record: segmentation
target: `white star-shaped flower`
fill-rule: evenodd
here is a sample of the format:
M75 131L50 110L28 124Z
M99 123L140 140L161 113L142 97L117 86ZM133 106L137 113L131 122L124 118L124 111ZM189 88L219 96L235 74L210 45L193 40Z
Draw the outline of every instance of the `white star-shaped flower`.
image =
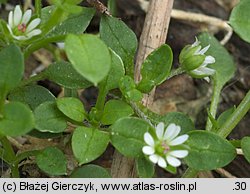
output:
M168 164L174 167L177 167L181 165L181 161L177 158L183 158L187 156L189 151L185 150L179 150L174 146L178 146L182 144L187 140L189 136L186 134L179 136L177 135L179 134L181 130L180 126L178 126L173 123L169 125L166 129L165 131L164 127L164 123L160 122L156 127L156 139L154 139L152 135L148 132L147 131L144 135L144 140L147 145L143 147L142 151L143 151L144 154L149 156L149 160L163 168L166 168Z
M20 5L17 5L14 10L14 13L12 10L9 14L8 19L8 24L7 26L10 32L14 39L19 40L26 40L38 35L41 34L42 31L40 29L36 29L39 24L40 24L41 20L40 18L36 18L32 20L31 21L32 12L29 8L23 15L22 9L21 11Z

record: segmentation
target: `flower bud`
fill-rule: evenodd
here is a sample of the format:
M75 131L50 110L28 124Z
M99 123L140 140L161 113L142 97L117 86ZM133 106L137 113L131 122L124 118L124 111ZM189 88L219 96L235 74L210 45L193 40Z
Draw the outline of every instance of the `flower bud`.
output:
M205 67L209 64L215 63L215 59L214 57L205 55L210 46L210 45L207 46L203 48L201 47L200 43L196 37L196 41L191 45L188 45L183 48L179 56L179 61L182 69L186 71L189 75L195 78L203 78L207 81L209 81L208 75L209 76L215 74L215 70L211 68Z

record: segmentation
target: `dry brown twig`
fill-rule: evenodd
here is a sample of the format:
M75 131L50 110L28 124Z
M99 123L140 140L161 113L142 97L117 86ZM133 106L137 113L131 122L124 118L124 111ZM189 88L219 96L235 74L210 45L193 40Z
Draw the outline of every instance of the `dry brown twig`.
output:
M229 172L222 168L217 168L219 169L214 170L222 176L226 178L238 178L236 177Z
M219 18L202 14L198 13L193 13L180 10L173 9L171 13L171 17L175 19L180 20L197 23L204 24L205 24L209 27L217 28L215 29L217 30L221 30L226 31L226 33L224 37L221 41L221 44L224 45L228 42L232 35L233 31L231 27L228 23L228 22ZM140 2L141 6L141 8L145 11L147 11L148 7L148 2L144 0L137 0Z
M142 63L145 59L152 51L160 46L165 43L167 35L170 18L170 14L172 9L173 3L174 0L151 0L149 4L148 11L146 16L142 34L140 38L140 42L136 61L135 74L135 80L138 81L140 80L140 71ZM111 173L113 178L120 177L136 177L135 169L135 165L134 160L126 158L119 153L115 151L113 162L111 168ZM153 101L154 94L155 90L154 89L151 93L143 98L143 104L148 107Z

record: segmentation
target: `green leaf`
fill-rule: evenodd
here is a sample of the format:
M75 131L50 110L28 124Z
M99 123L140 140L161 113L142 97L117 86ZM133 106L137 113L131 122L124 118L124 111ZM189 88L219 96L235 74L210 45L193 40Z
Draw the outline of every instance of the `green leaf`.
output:
M109 100L105 105L103 113L101 120L101 122L105 125L109 125L114 123L119 119L123 117L126 117L132 115L134 112L132 108L126 103L122 101L118 100Z
M230 163L235 157L236 155L236 151L233 145L226 140L219 136L211 132L205 131L193 131L189 133L189 138L186 144L190 147L189 154L185 159L185 161L189 167L190 167L197 170L212 170L218 168L223 167Z
M101 19L100 28L100 35L102 40L113 50L121 57L124 63L126 71L128 75L133 76L134 66L134 58L137 48L137 40L136 36L132 30L122 21L120 19L104 15Z
M218 117L217 122L217 127L220 128L221 128L222 125L228 120L235 110L237 108L233 107L225 111Z
M27 86L20 88L18 88L12 91L11 92L8 96L8 99L11 101L18 101L27 104L33 110L42 103L48 101L54 101L55 99L54 95L48 90L45 88L41 86L37 85L29 85L31 86Z
M202 47L204 47L210 44L210 48L209 49L206 53L206 55L210 55L214 57L216 61L215 62L215 63L210 65L210 67L216 70L216 72L214 76L213 76L217 85L217 87L221 89L234 75L236 68L235 64L231 56L228 52L220 43L216 38L212 36L207 33L202 33L198 38L201 43Z
M50 101L40 104L37 108L36 108L34 112L36 124L36 129L43 132L59 133L64 131L66 129L67 125L65 117L58 109L56 105L56 102Z
M83 121L85 117L85 113L84 108L82 103L79 99L71 97L67 97L63 98L60 98L56 100L58 109L68 117L73 120L79 122L83 122Z
M142 152L142 148L145 144L144 139L144 135L151 127L147 122L141 119L137 118L131 118L127 117L129 118L124 118L120 119L115 123L111 126L111 141L115 148L122 154L128 157L139 157L143 155Z
M101 81L107 76L110 69L111 63L111 59L109 51L107 47L97 36L84 34L80 36L74 35L68 35L65 42L65 47L67 55L74 68L83 76L89 81L96 85Z
M154 164L146 159L145 157L141 157L136 159L136 167L137 173L140 179L141 178L152 178L154 175L155 171Z
M1 72L0 81L0 100L2 95L2 98L4 98L8 91L9 91L17 86L21 80L24 72L24 59L21 51L20 48L13 44L12 44L0 50L0 68Z
M125 75L125 72L123 63L121 59L115 52L110 49L111 59L111 68L109 72L107 77L103 81L101 84L104 84L106 89L107 90L111 90L119 87L119 82L121 78L121 77Z
M244 156L249 163L250 163L250 137L244 137L241 141L241 147L244 154Z
M91 165L86 165L78 168L74 170L72 174L71 173L70 178L111 178L111 176L108 171L104 168L101 167L97 165L89 164Z
M92 161L99 157L106 149L109 142L109 134L105 132L101 131L97 129L84 127L79 127L77 128L76 128L73 134L72 141L72 146L73 152L75 156L81 165Z
M4 105L3 118L0 119L0 132L5 135L8 136L19 136L27 134L27 133L33 129L35 125L34 118L32 111L25 105L19 102L11 102L9 103Z
M192 130L195 130L195 127L193 122L188 116L183 113L179 112L170 112L165 115L158 117L160 118L156 118L157 120L157 125L160 122L164 122L165 126L166 127L172 123L173 123L180 126L181 128L180 136L181 134L185 134Z
M65 157L62 151L57 148L53 147L47 147L47 148L41 151L36 157L36 161L39 168L46 173L50 175L55 175L53 176L60 175L65 175L66 173L67 162Z
M141 100L143 96L143 95L140 91L136 89L136 86L134 80L129 76L125 76L121 78L119 83L119 87L124 97L130 101L136 102L141 101Z
M72 64L69 63L65 61L59 61L61 62L56 62L51 65L46 69L44 73L47 78L52 81L64 87L71 89L82 89L90 87L93 84L88 81L73 68Z
M46 36L46 38L55 38L56 36L57 41L62 41L67 34L80 34L84 32L88 26L93 17L95 13L95 10L91 8L81 7L82 11L81 10L79 14L72 14L64 21L51 30ZM53 6L49 6L44 8L43 7L41 16L42 20L42 23L46 25L47 20L48 21L52 14L55 7Z
M249 13L250 8L250 4L249 0L241 0L237 5L232 11L230 16L229 23L233 28L236 33L244 40L249 43L250 43L250 35L249 37L250 31L250 19L249 21L250 15L250 11Z
M144 93L149 93L154 87L159 85L160 84L164 81L165 81L168 76L170 72L173 60L173 54L171 48L167 45L165 44L160 47L152 52L146 59L143 63L142 65L141 74L142 78L138 85L138 89Z

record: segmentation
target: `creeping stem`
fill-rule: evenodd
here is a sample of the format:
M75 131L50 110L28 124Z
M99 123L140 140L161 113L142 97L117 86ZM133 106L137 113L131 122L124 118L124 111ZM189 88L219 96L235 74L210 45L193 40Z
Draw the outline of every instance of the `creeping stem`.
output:
M216 116L217 108L219 103L220 97L220 95L222 88L220 85L218 85L216 80L214 80L213 92L210 108L210 110L209 110L212 117L215 118ZM209 118L207 121L206 128L206 130L211 131L212 129L212 123Z
M244 98L233 113L232 114L222 126L218 131L217 134L225 138L226 137L227 137L236 126L246 114L249 111L250 107L250 89Z

